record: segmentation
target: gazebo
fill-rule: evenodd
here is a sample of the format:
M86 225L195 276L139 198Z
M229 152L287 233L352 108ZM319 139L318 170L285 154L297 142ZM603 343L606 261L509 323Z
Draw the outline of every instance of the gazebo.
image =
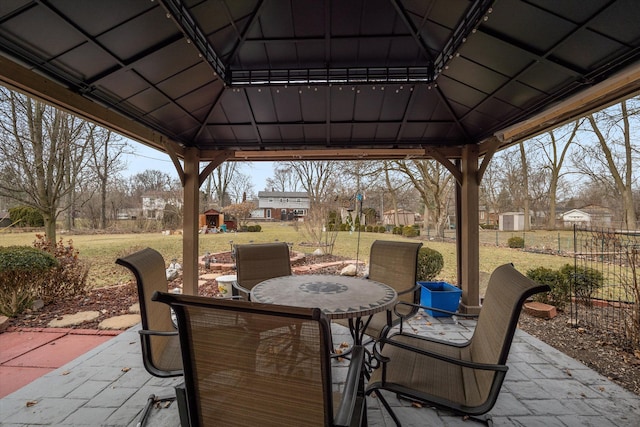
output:
M198 190L205 178L224 161L434 159L446 166L457 181L458 281L463 290L463 308L471 312L479 309L478 186L494 152L637 92L640 86L640 10L634 0L552 1L508 0L354 0L107 0L103 1L15 0L0 6L0 83L41 99L170 155L184 185L184 282L186 293L197 292Z

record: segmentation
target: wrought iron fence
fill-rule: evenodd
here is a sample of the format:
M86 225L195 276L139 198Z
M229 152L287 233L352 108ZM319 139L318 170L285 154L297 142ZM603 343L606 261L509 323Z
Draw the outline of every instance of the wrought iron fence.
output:
M640 232L618 231L603 229L589 229L575 227L574 232L574 270L570 283L573 297L570 306L571 318L575 325L588 327L601 332L603 337L618 346L627 350L640 350L640 280L638 269L640 262Z

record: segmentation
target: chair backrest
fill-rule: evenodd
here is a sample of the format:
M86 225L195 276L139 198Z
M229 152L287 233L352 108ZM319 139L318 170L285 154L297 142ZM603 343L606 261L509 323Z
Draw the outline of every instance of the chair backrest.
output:
M377 240L372 243L370 254L369 279L380 282L392 287L399 293L415 287L416 283L417 265L418 253L423 244L419 242L405 242ZM420 292L418 288L416 292L399 295L397 300L412 303L420 303Z
M284 242L275 242L273 243L247 244L237 245L235 251L237 272L237 283L250 291L257 284L262 281L275 277L292 275L288 244Z
M176 331L171 318L171 312L167 306L151 300L152 295L157 291L167 292L168 288L165 262L161 254L153 249L147 248L116 260L116 263L125 267L132 271L136 279L142 327L143 331L161 331L172 332ZM143 361L146 369L153 375L162 377L180 375L182 371L182 366L177 335L173 336L141 335Z
M469 342L468 351L468 356L471 361L479 363L498 364L506 364L507 359L523 303L531 295L549 290L548 285L541 285L523 275L514 268L512 264L505 264L495 269L490 278L482 307L473 336ZM483 402L490 393L493 386L494 371L477 370L464 370L470 375L475 375L473 382L478 385L478 398Z
M333 417L332 388L330 358L330 324L321 310L254 303L246 301L215 299L192 296L157 293L155 299L171 305L177 315L185 373L185 384L191 426L219 425L230 426L320 426L331 425Z

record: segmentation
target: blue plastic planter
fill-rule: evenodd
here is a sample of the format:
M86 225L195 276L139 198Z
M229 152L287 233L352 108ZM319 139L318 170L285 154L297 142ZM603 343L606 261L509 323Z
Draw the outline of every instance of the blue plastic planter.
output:
M460 288L446 282L441 281L437 282L416 282L422 286L421 293L421 305L445 310L454 312L458 309L462 292ZM429 315L433 317L449 317L449 314L439 312L430 310L426 310Z

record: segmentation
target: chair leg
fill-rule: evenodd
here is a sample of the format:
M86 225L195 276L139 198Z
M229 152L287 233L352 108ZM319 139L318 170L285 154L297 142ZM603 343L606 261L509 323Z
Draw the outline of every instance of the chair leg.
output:
M382 403L385 408L387 412L391 417L395 423L397 427L401 427L401 424L399 420L390 406L386 399L379 390L374 390L373 392L377 396L378 400Z
M148 398L142 414L140 419L136 426L139 427L143 427L145 424L150 411L154 404L161 402L169 402L175 400L176 396L158 397L154 394L150 394Z

